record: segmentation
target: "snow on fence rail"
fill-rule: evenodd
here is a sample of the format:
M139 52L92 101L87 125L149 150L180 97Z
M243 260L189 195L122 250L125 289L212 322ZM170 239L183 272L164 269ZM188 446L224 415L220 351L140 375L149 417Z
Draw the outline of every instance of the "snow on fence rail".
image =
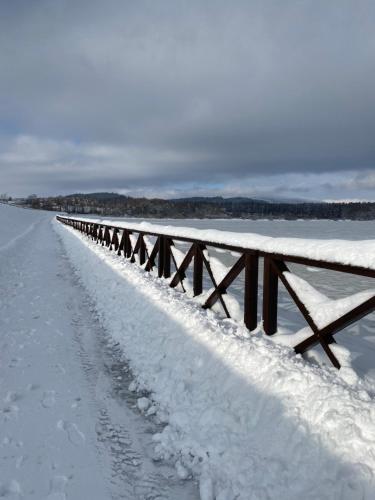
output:
M278 285L281 281L313 333L294 347L296 353L303 353L319 343L334 366L339 369L341 365L329 346L335 342L333 335L375 310L375 290L364 291L336 302L336 307L332 307L332 302L301 278L291 273L286 263L293 263L366 277L375 278L375 242L324 241L290 238L273 238L256 235L197 230L189 228L174 228L149 224L115 223L105 221L57 216L57 220L76 229L128 259L133 263L138 262L147 272L157 268L158 276L170 279L170 286L186 290L184 285L188 268L193 263L193 296L201 296L203 292L203 272L205 268L213 287L209 294L205 296L202 306L207 309L220 304L226 316L231 317L231 304L225 297L227 290L243 271L244 273L244 323L251 332L257 327L259 257L264 259L262 316L264 332L269 336L277 332ZM207 246L220 251L228 251L237 256L237 260L229 270L208 256ZM184 254L176 248L175 242L182 242L191 246ZM156 238L153 244L147 238Z

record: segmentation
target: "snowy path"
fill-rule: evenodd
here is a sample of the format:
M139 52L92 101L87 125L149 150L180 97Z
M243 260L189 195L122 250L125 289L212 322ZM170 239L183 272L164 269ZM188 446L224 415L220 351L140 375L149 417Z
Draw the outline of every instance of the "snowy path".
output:
M339 371L306 362L287 348L276 344L259 332L252 334L231 320L222 320L211 311L201 309L194 300L171 289L165 281L156 278L81 235L51 220L51 215L5 207L0 207L0 327L0 498L67 500L147 499L188 500L373 500L375 493L375 397L348 365ZM192 474L199 483L178 479ZM133 371L129 371L125 356Z
M117 347L107 340L107 333L99 327L88 298L74 276L57 235L51 228L51 215L2 207L0 215L4 229L0 242L0 498L67 500L144 499L197 499L196 487L193 482L181 483L172 467L153 461L151 440L157 430L156 425L146 420L135 407L136 397L127 390L130 375Z

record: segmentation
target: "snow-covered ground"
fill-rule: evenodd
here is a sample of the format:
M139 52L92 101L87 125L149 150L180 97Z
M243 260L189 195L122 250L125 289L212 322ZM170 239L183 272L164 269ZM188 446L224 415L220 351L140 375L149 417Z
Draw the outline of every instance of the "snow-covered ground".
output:
M173 466L154 461L152 435L159 431L161 426L144 418L137 407L138 396L127 389L132 378L120 348L114 344L109 332L98 323L93 302L74 274L61 241L51 225L52 213L38 212L0 205L0 474L0 498L19 499L79 500L136 499L155 498L192 500L198 498L197 488L193 481L182 483Z
M341 370L312 364L295 355L289 348L279 345L259 332L250 335L241 325L231 320L222 320L214 312L201 310L195 301L169 288L167 282L159 280L76 232L56 223L55 228L61 236L81 282L92 298L100 323L113 337L125 353L135 378L129 389L150 392L148 398L138 400L139 407L147 414L168 424L154 436L155 453L162 458L175 461L177 471L181 477L191 474L199 479L200 495L203 500L244 498L249 499L372 499L375 495L375 411L374 400L362 378L356 375L349 360Z
M0 206L0 282L0 497L63 500L123 498L127 499L276 500L372 500L375 496L375 401L366 379L355 372L349 359L341 371L311 363L259 332L251 334L236 321L221 319L215 312L202 310L196 301L169 288L167 282L145 272L74 231L52 220L50 214ZM321 273L307 271L313 278Z

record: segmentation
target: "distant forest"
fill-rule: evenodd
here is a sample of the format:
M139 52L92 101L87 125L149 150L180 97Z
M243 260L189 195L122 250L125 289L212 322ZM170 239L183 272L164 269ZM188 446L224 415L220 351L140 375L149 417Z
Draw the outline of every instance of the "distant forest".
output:
M285 202L267 201L249 198L224 198L220 197L206 198L202 197L166 200L160 199L135 198L113 193L92 193L90 194L74 194L66 196L39 198L34 195L22 201L24 204L32 208L65 212L72 214L92 214L106 216L123 216L149 218L251 218L320 219L337 219L370 220L375 219L375 202L328 203L324 202Z

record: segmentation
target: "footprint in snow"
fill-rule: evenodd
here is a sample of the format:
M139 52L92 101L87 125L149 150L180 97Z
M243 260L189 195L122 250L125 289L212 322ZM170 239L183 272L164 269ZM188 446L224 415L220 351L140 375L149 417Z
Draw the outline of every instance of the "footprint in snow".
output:
M10 362L9 367L12 368L13 368L19 365L19 364L22 360L22 358L13 358Z
M12 403L20 400L21 398L22 400L22 394L14 391L9 391L4 399L4 402L7 403Z
M18 405L12 404L1 409L0 413L3 415L3 421L8 421L12 419L14 419L18 417L19 409Z
M14 479L11 480L4 483L3 484L0 480L0 498L8 498L17 499L21 498L22 492L21 485Z
M62 420L59 420L57 424L57 428L60 430L64 430L66 433L68 438L71 443L77 446L83 445L85 441L85 436L83 432L81 432L77 425L74 423Z
M50 482L50 491L47 497L47 500L66 500L66 495L65 490L68 479L67 477L60 475L53 477Z
M55 391L53 390L48 390L43 393L43 397L41 401L42 406L45 408L50 408L55 405L56 400L55 399Z
M39 389L40 387L40 385L39 384L31 383L32 384L28 384L27 389L27 390L31 392L31 391L35 391Z
M20 455L16 460L16 468L18 469L22 468L23 465L27 459L27 456L24 455Z
M17 441L11 436L5 436L2 440L0 446L1 447L7 446L11 446L15 448L22 448L23 446L23 442L21 441Z
M64 375L66 374L66 370L63 366L62 364L58 363L56 366L59 371Z
M72 409L77 408L80 406L81 401L81 397L77 397L71 405L71 407Z

